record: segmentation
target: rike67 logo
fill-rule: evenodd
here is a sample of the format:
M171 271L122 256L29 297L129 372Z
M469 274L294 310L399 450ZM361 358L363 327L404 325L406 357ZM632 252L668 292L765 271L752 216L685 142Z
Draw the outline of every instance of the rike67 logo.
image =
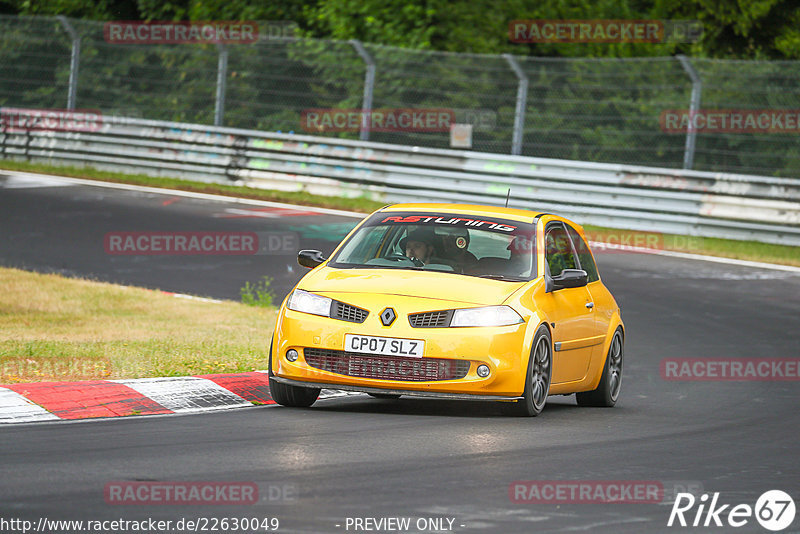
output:
M719 492L714 492L709 501L709 495L705 493L698 498L690 493L681 493L677 495L670 514L667 526L694 527L729 527L738 528L746 525L755 517L756 521L764 528L771 531L780 531L785 529L793 523L796 511L795 504L791 496L780 490L769 490L762 494L757 500L754 507L744 503L733 506L719 503Z

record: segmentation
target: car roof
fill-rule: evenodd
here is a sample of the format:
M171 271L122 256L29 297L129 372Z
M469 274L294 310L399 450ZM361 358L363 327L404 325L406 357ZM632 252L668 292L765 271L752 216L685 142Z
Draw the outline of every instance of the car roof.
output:
M523 222L532 223L538 218L542 218L544 223L556 220L564 221L583 232L582 226L565 217L545 212L495 206L468 204L434 203L403 203L386 206L378 211L385 212L406 212L410 211L428 213L467 214L479 216L496 217Z
M497 217L517 221L531 223L543 213L527 210L484 205L462 204L438 203L404 203L387 206L379 210L382 212L407 212L409 211L427 213L467 214L479 216L492 217Z

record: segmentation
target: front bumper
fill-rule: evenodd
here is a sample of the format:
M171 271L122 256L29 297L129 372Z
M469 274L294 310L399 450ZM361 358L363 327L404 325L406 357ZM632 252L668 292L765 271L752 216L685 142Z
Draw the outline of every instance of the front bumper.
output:
M482 401L513 401L522 400L525 398L521 396L481 395L472 394L444 393L428 391L400 390L381 388L376 388L338 384L331 384L312 382L305 382L279 377L272 377L278 382L288 385L303 387L330 389L378 394L392 394L419 397L426 397L442 399Z
M279 313L272 356L272 373L280 382L298 385L391 394L432 396L478 400L517 400L522 393L530 346L526 323L500 327L430 328L412 328L408 321L407 314L446 308L448 304L427 299L393 296L390 303L384 302L379 304L361 301L352 294L342 295L327 295L371 311L364 323L354 323L292 311L283 307ZM366 377L335 373L311 366L305 360L305 349L345 351L345 337L347 333L383 337L425 340L423 359L446 359L465 362L469 367L463 378L439 380L406 380ZM387 306L392 306L398 318L388 327L381 325L378 314ZM489 376L484 378L477 376L477 366L486 364L490 370ZM286 351L295 349L301 355L294 363L286 360Z

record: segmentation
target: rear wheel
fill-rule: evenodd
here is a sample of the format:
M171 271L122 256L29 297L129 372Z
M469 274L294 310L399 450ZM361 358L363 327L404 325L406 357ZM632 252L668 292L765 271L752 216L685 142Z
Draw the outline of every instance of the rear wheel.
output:
M311 388L295 386L281 383L275 380L272 370L272 352L273 346L271 342L270 347L268 369L270 394L273 400L278 404L289 407L309 407L316 401L320 393L320 388Z
M615 332L611 342L601 378L597 388L594 390L586 392L580 392L576 394L577 403L579 406L594 407L613 407L617 401L621 387L621 378L623 363L623 338L622 331L619 327Z
M544 407L549 391L552 373L552 345L550 333L546 326L541 325L534 338L532 350L527 369L523 399L507 405L512 415L533 417L540 414Z

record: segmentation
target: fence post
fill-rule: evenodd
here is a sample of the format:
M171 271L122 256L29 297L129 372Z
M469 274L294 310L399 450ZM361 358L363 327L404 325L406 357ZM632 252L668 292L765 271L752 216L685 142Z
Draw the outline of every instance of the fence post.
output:
M227 70L228 60L228 50L225 44L218 44L218 69L216 87L216 96L215 103L214 126L222 126L223 121L226 91Z
M528 80L515 58L509 54L502 54L517 77L518 81L518 86L516 100L514 126L512 138L512 146L511 155L520 155L522 152L522 140L526 107L528 86Z
M375 63L373 58L366 50L360 41L354 39L349 41L366 65L366 70L364 86L360 131L360 140L368 142L370 130L369 126L372 107L375 73Z
M67 109L71 110L75 110L77 90L80 50L80 37L65 16L60 15L56 17L70 36L72 40L72 44L68 92Z
M696 129L693 127L695 118L700 106L702 86L702 81L698 74L689 60L685 55L676 55L686 73L688 74L692 82L692 87L690 101L689 117L690 119L687 128L687 137L686 137L683 169L690 170L693 168L696 142Z

